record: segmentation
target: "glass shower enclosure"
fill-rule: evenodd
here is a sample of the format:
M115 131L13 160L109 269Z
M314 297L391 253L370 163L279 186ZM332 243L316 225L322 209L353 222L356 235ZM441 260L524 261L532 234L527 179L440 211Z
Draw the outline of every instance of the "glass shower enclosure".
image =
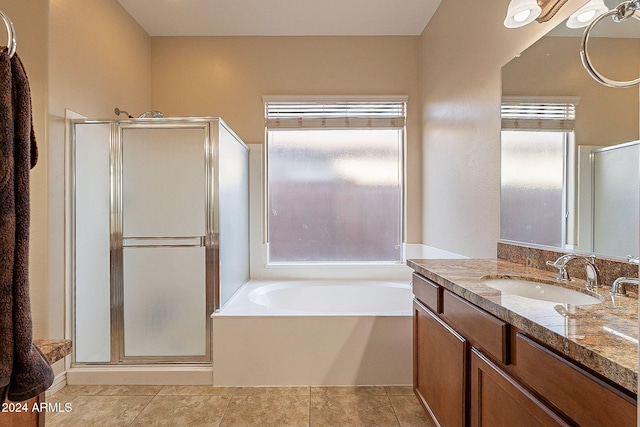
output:
M217 118L165 118L159 119L135 119L116 121L72 120L71 175L72 199L72 262L74 301L74 364L211 363L211 313L218 308L249 279L249 243L248 148L222 120Z

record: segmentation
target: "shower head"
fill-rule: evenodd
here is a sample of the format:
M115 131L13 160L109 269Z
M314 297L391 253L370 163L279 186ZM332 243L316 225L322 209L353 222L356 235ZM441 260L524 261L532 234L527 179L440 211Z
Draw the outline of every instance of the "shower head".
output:
M133 118L127 111L121 110L117 107L113 110L117 117L118 116L121 114L125 114L128 118Z
M154 110L152 111L148 111L139 116L139 118L150 118L148 117L155 118L163 118L164 116L164 114L163 113L159 111Z

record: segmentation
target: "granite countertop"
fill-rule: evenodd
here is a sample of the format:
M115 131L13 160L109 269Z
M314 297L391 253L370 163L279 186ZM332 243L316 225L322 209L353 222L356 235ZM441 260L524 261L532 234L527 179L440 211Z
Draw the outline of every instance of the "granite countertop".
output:
M66 356L70 354L72 349L72 344L71 340L61 339L38 339L33 341L46 357L50 364L52 364L62 359Z
M415 271L517 328L552 348L628 390L637 393L638 377L638 299L633 297L621 297L609 295L610 286L600 286L597 292L604 300L601 304L587 305L570 305L541 301L503 293L482 283L483 278L507 276L533 278L543 281L555 281L557 272L532 268L497 259L466 259L428 260L414 259L406 262ZM584 280L575 279L559 285L584 290Z

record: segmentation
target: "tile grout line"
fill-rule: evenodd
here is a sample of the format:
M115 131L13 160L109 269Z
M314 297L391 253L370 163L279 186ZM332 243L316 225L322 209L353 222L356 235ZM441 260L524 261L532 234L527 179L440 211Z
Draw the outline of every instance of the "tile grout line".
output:
M231 404L231 402L236 395L236 389L235 387L230 395L224 395L229 397L227 404L218 424L218 427L220 427L223 423L228 411Z
M129 427L133 425L143 412L151 403L157 397L160 392L165 386L164 385L154 394L150 396L152 396L150 400L147 403L139 412L129 424Z
M310 427L311 425L311 386L309 386L308 389L308 407L307 422L307 426Z
M388 390L386 386L384 387L386 395L386 396L390 405L397 423L398 427L401 427L402 425L397 414L396 409L394 405Z

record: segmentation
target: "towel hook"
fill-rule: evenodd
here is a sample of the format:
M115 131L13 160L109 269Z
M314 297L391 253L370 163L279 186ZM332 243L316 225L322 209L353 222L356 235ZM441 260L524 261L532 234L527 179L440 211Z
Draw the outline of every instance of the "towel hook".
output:
M0 16L4 22L7 32L8 37L7 44L7 49L11 58L16 52L17 43L16 39L15 30L13 24L9 18L4 12L0 11Z
M598 82L606 86L616 88L626 88L640 84L640 78L628 81L619 81L607 78L597 71L593 66L587 50L589 38L594 27L602 20L611 16L614 22L618 23L623 21L628 18L633 17L636 11L640 11L640 0L631 0L620 4L615 8L597 17L586 29L583 35L580 51L580 55L583 65L588 73Z

